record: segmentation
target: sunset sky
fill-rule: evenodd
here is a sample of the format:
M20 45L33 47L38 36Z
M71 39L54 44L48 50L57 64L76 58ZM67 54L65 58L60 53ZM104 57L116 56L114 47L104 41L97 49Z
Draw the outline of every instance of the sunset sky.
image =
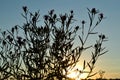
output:
M41 17L42 16L48 13L49 10L54 9L56 13L67 13L71 10L74 10L75 16L75 17L78 21L79 22L84 19L86 19L88 18L87 13L87 8L95 8L100 10L100 12L103 12L106 18L103 21L96 30L101 33L104 33L109 39L109 41L105 43L106 48L110 51L109 52L102 56L101 56L96 65L96 67L98 70L100 69L105 71L106 72L104 77L107 78L120 78L120 0L20 0L0 0L0 27L2 30L9 29L15 25L17 24L22 26L24 21L23 17L21 16L22 10L22 6L28 6L29 10L33 12L39 10L40 10Z

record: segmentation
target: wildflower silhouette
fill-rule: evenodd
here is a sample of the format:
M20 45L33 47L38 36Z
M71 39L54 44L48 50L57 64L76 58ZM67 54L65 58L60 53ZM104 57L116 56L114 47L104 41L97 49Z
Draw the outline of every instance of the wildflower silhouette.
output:
M103 19L104 18L103 13L99 13L99 11L94 8L90 9L86 8L88 9L88 14L90 21L89 25L88 30L89 31L85 32L84 27L86 23L85 19L81 22L82 26L83 27L81 27L77 25L73 27L72 27L75 21L74 16L74 11L72 10L67 14L68 13L58 15L56 14L54 9L49 11L47 15L44 15L42 19L43 19L44 23L43 25L38 25L39 21L39 15L40 17L39 11L35 12L36 13L31 13L27 7L28 6L23 6L23 14L21 14L25 20L25 22L23 26L15 25L11 30L1 31L0 40L0 80L9 79L7 78L13 77L14 79L21 80L29 80L27 79L34 80L67 80L71 79L67 76L69 72L69 70L73 69L80 60L82 53L88 49L89 49L93 48L91 60L89 62L85 60L84 59L83 65L83 69L81 70L75 70L79 72L79 76L84 73L88 73L88 76L85 78L87 79L97 74L92 72L95 66L96 61L97 61L100 56L107 52L104 47L102 47L103 42L107 40L106 36L103 34L98 35L98 39L95 44L90 44L92 45L88 46L85 45L87 42L89 35L97 34L97 32L94 32L96 26L100 24L100 23ZM75 46L77 47L73 47L75 42L75 37L78 37L81 43ZM94 19L96 15L97 17L97 22L93 25L95 19ZM87 72L85 68L90 68ZM80 34L76 33L79 32Z

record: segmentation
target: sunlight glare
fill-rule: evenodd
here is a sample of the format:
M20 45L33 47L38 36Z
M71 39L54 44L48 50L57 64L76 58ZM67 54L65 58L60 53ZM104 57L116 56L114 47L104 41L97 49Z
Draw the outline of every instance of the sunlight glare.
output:
M79 73L79 72L76 71L72 71L66 76L73 79L76 79L78 77Z
M85 79L87 77L88 73L82 73L81 75L80 72L78 70L82 70L82 66L81 65L78 65L74 68L75 69L69 70L68 74L67 74L67 77L71 78L71 79L74 79L74 80L81 80L81 79ZM77 70L77 69L79 69Z

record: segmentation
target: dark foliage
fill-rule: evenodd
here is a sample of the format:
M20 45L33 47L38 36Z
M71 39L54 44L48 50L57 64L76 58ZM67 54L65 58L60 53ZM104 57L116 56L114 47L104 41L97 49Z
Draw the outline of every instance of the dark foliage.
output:
M29 12L28 8L25 5L23 8L24 13L23 11L22 17L23 16L25 20L25 22L23 26L16 25L10 30L5 31L1 31L0 44L0 80L7 79L10 77L14 77L14 79L20 80L24 80L28 79L33 80L65 80L70 78L68 76L67 78L68 71L76 66L76 63L80 61L80 57L83 51L84 51L90 48L93 48L92 56L90 61L86 63L86 60L84 60L83 65L83 70L79 70L80 74L87 72L88 74L87 78L88 78L95 75L97 73L93 73L94 66L96 62L99 57L108 51L104 51L105 48L102 47L103 42L106 41L106 36L103 34L99 35L99 39L95 42L97 43L91 45L87 47L85 45L89 35L97 34L97 32L94 32L94 30L98 24L102 21L104 17L102 13L100 13L94 8L90 10L91 9L88 9L88 13L90 21L89 27L88 28L88 32L84 36L85 32L84 27L86 23L87 22L83 20L81 24L82 24L82 27L78 26L70 26L76 21L74 18L74 13L72 9L69 14L61 14L59 15L55 14L54 10L49 11L47 15L44 15L43 19L44 23L43 25L38 25L40 15L38 11L34 13ZM80 42L79 46L73 47L74 43L75 37L79 37L80 41ZM95 16L98 16L97 23L93 24ZM85 71L85 70L88 66L89 67L90 71ZM78 36L77 34L78 30L80 34Z

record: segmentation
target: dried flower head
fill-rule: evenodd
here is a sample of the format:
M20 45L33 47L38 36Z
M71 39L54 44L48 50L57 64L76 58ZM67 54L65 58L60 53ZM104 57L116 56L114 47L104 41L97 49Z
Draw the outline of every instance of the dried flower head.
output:
M49 13L52 17L52 15L54 11L54 9L52 9Z
M73 10L71 10L70 13L73 14Z
M57 18L57 16L58 15L54 14L53 19Z
M105 35L102 35L102 39L105 39Z
M13 29L12 27L11 32L14 33L14 28Z
M48 20L49 16L48 15L44 15L44 19L47 20Z
M103 19L104 17L103 13L100 13L99 16L100 19Z
M83 20L82 23L83 24L87 23Z
M79 26L76 26L75 28L76 32L79 28Z
M97 11L96 8L92 8L91 11L91 13L95 15L96 14L98 13L98 9Z
M23 6L23 9L26 14L27 11L27 6Z
M61 15L61 20L64 21L66 20L66 15L62 16Z

